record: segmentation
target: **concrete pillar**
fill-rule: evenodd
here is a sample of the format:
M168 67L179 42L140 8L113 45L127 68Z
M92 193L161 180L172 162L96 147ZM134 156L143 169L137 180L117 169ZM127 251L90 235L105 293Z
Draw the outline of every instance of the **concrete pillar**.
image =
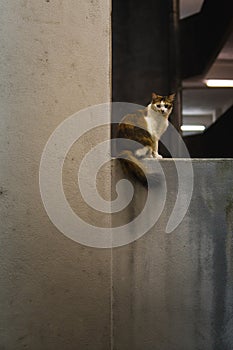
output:
M179 59L179 5L177 0L171 0L167 1L159 0L152 0L146 1L136 0L113 0L113 23L112 27L113 49L113 72L112 81L113 101L118 102L129 102L137 104L146 105L151 101L151 93L156 92L162 95L166 95L172 92L176 92L177 96L173 113L170 118L173 125L180 131L181 122L181 89ZM170 140L170 144L179 156L179 146L176 140ZM165 149L162 150L163 156L168 156ZM115 129L113 128L113 135L115 135Z
M0 141L1 174L0 192L1 210L1 262L0 277L1 281L0 300L1 325L0 330L0 348L9 350L22 349L43 350L108 349L110 345L110 252L84 247L69 239L59 232L49 220L42 203L39 190L39 166L41 154L50 135L63 120L83 108L110 100L110 0L51 0L41 1L13 0L0 3L1 62L0 67L0 92L1 96ZM96 216L79 202L80 197L76 191L76 177L72 175L75 170L72 164L83 156L91 139L98 140L109 137L109 128L93 131L90 138L86 137L65 164L64 175L67 196L73 198L74 206L83 211L86 218ZM110 184L105 173L102 191L108 193Z
M173 2L170 0L165 2L160 0L153 1L151 0L144 2L139 0L133 1L113 1L113 101L130 102L141 104L145 104L150 100L151 94L154 90L161 94L167 94L177 87L173 86L174 80L174 72L170 70L173 66L171 62L174 55L171 51L174 45L174 36L170 35L174 29L173 16Z

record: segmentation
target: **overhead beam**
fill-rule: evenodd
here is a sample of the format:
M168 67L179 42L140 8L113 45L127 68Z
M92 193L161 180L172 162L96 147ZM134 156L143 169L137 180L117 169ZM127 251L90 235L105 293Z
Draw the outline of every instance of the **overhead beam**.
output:
M232 15L233 11L233 0L223 0L220 2L216 0L205 0L200 13L194 15L181 20L180 23L180 51L181 73L181 78L183 79L203 75L208 71L222 48L233 28L233 19Z

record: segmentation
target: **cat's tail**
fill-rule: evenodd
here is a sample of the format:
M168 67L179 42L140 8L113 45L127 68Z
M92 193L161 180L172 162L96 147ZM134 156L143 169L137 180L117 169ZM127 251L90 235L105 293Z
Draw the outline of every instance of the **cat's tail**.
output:
M123 170L128 176L132 176L138 180L143 186L148 187L148 180L150 179L152 183L155 183L157 179L156 178L155 174L148 173L146 168L144 164L139 159L134 156L132 152L127 150L122 152L118 155L118 159L120 162Z

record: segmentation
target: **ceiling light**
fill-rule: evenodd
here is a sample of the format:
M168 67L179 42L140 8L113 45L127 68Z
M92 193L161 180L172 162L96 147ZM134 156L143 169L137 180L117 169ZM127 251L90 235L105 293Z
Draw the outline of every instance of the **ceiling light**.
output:
M205 130L205 126L203 125L182 125L181 128L182 131L203 131Z
M214 79L209 79L205 81L206 85L209 87L233 87L233 80Z

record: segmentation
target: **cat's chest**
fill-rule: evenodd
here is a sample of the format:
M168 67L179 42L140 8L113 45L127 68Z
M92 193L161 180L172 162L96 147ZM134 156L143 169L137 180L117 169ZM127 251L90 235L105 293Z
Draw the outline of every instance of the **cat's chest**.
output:
M168 119L163 117L159 115L154 117L148 116L147 118L146 116L147 128L148 130L151 135L157 138L161 138L159 137L164 133L167 128L168 124Z

